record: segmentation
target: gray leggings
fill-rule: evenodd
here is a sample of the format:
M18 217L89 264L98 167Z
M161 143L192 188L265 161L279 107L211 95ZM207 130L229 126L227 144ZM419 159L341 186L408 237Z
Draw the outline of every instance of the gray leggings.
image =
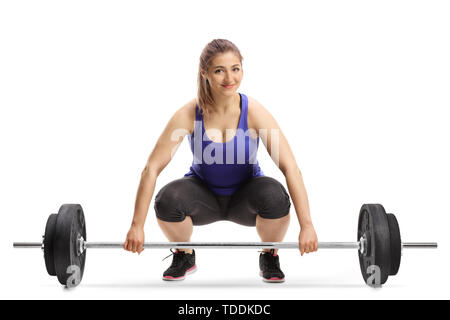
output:
M162 187L156 196L154 207L157 218L169 222L182 222L186 216L190 216L194 225L204 225L223 220L230 221L246 226L256 226L256 215L269 219L277 219L288 215L291 204L290 198L283 185L275 179L267 176L254 177L244 182L234 194L229 196L223 196L215 194L204 184L202 180L194 176L188 176L173 181Z

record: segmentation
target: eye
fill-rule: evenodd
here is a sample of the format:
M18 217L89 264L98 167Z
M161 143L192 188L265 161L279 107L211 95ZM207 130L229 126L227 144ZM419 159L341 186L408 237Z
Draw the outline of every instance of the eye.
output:
M237 67L232 70L234 71L238 71L241 69ZM221 71L224 71L222 69L218 69L214 72L217 73Z

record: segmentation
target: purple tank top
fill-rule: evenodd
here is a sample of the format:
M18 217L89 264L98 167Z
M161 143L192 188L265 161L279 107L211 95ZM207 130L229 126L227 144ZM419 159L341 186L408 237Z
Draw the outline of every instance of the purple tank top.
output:
M240 97L240 105L241 113L238 128L234 138L224 143L217 143L209 139L205 131L203 117L197 104L196 107L196 116L194 132L188 137L193 155L193 161L189 172L183 176L196 176L202 180L210 190L219 195L232 195L240 186L245 181L253 177L264 176L256 158L259 142L259 138L255 139L251 137L248 131L247 117L248 111L248 99L245 94L239 93Z

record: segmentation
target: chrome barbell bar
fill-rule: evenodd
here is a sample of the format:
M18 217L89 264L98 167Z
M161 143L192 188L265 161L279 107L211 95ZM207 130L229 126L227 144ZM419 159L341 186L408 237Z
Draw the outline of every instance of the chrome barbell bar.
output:
M182 248L209 249L270 249L268 248L283 249L299 249L299 242L147 242L143 244L143 248L154 249L175 248L184 249ZM361 238L359 242L318 242L318 249L354 249L363 250L365 239ZM114 249L123 248L124 243L116 242L88 242L81 238L78 241L79 246L82 251L88 249ZM402 247L406 249L433 249L438 247L438 244L434 242L402 242ZM43 243L37 242L13 242L13 248L43 248Z

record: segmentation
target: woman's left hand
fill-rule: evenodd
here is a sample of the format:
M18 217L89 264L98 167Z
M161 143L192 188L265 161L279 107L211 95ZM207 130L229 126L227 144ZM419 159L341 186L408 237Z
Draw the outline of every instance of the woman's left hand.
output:
M306 226L302 227L299 236L299 247L302 257L304 253L308 253L313 252L318 250L318 241L316 233L314 227L311 225Z

